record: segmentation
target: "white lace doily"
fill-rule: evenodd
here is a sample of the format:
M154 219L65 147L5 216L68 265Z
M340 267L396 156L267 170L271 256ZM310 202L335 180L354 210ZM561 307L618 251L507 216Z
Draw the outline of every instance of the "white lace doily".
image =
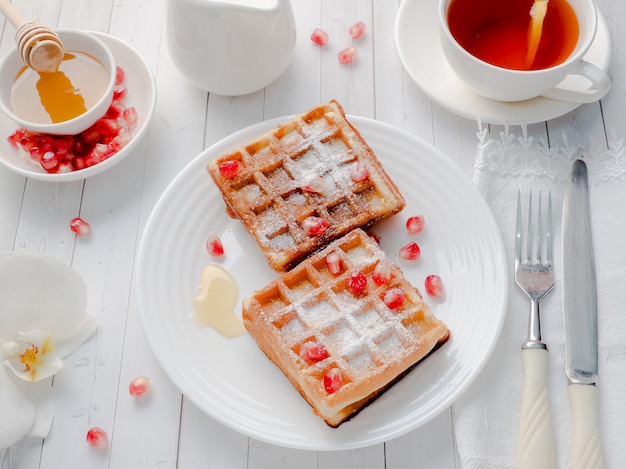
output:
M519 128L519 134L514 133L508 125L499 134L499 139L489 138L488 129L479 123L477 155L475 163L476 172L493 173L500 176L521 177L535 176L557 181L565 181L573 161L577 158L585 159L588 167L590 183L596 183L615 178L622 178L626 173L626 149L623 138L618 138L614 130L609 131L608 142L590 140L587 148L577 148L570 145L566 134L562 133L561 142L552 148L545 138L536 139L529 135L525 126Z

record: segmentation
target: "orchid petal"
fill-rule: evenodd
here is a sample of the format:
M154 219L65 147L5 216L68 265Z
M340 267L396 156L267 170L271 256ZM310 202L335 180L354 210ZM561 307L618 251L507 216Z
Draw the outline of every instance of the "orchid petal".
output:
M4 448L10 446L22 438L31 429L36 418L36 406L27 398L23 394L6 372L4 367L0 367L0 448Z
M95 317L90 315L85 315L80 323L73 331L73 335L62 340L55 337L55 343L58 356L64 358L68 356L76 350L81 345L96 331L97 321Z
M51 334L57 344L61 343L74 335L77 324L81 324L86 311L87 300L86 287L81 277L68 265L51 257L34 253L1 253L0 258L0 329L0 334L6 338L13 337L20 331L39 329L44 330Z

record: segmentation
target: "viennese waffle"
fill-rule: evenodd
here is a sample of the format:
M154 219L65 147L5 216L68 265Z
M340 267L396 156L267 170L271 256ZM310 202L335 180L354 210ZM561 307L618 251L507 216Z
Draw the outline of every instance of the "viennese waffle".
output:
M336 427L362 409L408 372L422 359L448 339L449 331L443 322L435 318L417 290L405 279L400 269L387 259L375 242L362 230L356 229L298 265L243 301L243 324L270 360L276 364L319 416L331 427ZM368 281L363 292L351 293L350 283L353 272L362 272ZM404 296L403 304L388 305L385 294L398 288ZM330 269L327 255L338 253L340 270L334 275ZM389 267L384 284L374 273L378 264Z
M302 259L355 228L368 226L401 210L405 205L404 199L381 165L374 153L355 128L347 121L342 107L335 101L330 101L292 119L253 141L215 159L208 164L207 169L221 192L231 216L239 218L264 253L271 268L279 272L287 270L295 265Z

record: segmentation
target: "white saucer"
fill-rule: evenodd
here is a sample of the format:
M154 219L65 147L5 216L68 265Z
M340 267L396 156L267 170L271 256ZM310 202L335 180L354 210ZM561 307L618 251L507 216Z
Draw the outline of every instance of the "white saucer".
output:
M405 69L418 86L440 105L452 112L470 119L481 119L484 123L503 124L530 124L555 118L573 110L581 104L554 100L540 97L525 101L513 103L494 101L476 94L465 86L448 65L439 41L438 29L438 0L405 0L400 7L396 22L396 46ZM598 10L598 27L595 40L585 57L587 60L607 72L610 60L611 42L607 23L603 15ZM577 89L586 86L584 79L577 77L568 77L561 86Z
M128 90L123 104L128 107L133 106L137 110L138 122L131 132L131 141L123 148L114 155L98 164L78 171L54 174L45 172L41 167L30 162L19 156L18 150L7 141L7 137L17 129L16 123L0 112L0 164L21 175L34 179L51 182L66 182L84 179L102 173L125 159L135 148L147 132L156 104L156 84L150 68L141 55L130 46L117 38L104 33L90 31L111 49L116 62L125 71L125 78L124 83Z

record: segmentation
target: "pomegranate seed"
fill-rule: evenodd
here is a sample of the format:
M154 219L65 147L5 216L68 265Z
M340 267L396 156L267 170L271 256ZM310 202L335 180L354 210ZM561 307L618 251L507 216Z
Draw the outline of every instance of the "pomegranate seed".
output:
M61 173L65 173L70 172L74 170L74 168L70 159L66 158L65 159L59 160L59 161L56 167L56 172Z
M338 275L341 271L342 266L342 262L341 258L339 254L333 251L326 256L326 261L329 271L334 275Z
M359 162L351 168L351 172L350 177L355 182L360 182L365 181L369 179L370 175L369 169L362 163Z
M350 274L350 278L347 286L348 290L354 294L358 294L364 291L367 285L367 280L364 274L359 271L355 271Z
M85 168L86 164L84 158L79 156L75 156L75 157L71 159L71 162L74 170L80 170Z
M80 217L75 217L70 222L70 229L78 236L85 236L90 234L91 228L89 224Z
M222 256L224 253L224 249L220 237L214 234L208 236L206 243L206 247L207 251L211 256L216 257Z
M309 183L302 186L302 190L307 192L318 193L323 193L326 188L326 182L321 176L317 176L313 178L308 182Z
M338 60L340 64L350 64L357 57L358 53L357 49L353 47L349 47L345 49L344 49L338 53Z
M41 162L44 153L39 147L35 146L34 146L30 148L29 152L30 156L34 161Z
M385 292L383 297L383 301L389 309L395 309L403 305L405 301L405 294L403 290L399 288L392 288Z
M366 27L364 23L360 21L351 26L349 29L349 34L352 38L357 39L362 36L366 29Z
M68 138L63 137L55 138L54 144L55 154L61 159L67 156L69 152L70 148L70 142Z
M335 367L329 370L325 375L323 380L325 389L328 394L331 394L339 390L342 384L342 374L340 369Z
M125 86L121 85L116 85L113 92L113 101L119 101L123 99L126 95L127 93L127 89Z
M391 267L388 263L379 262L376 266L373 272L372 277L373 281L378 285L382 285L388 282L391 278Z
M327 33L323 30L319 28L316 28L311 35L311 41L316 44L321 46L325 45L328 41L329 37Z
M24 151L30 152L30 149L36 145L36 138L31 134L26 134L20 139L19 143L19 147L20 145Z
M424 217L420 215L416 215L418 216L413 216L408 218L406 222L406 228L409 233L415 234L420 232L423 230L425 222Z
M102 118L95 123L95 128L101 136L110 136L117 135L119 128L115 120Z
M124 81L125 77L125 73L123 69L120 66L116 66L116 76L115 85L121 85Z
M138 376L131 381L129 385L129 394L133 397L139 397L145 395L149 391L150 387L150 379L145 376Z
M129 132L125 129L121 129L116 137L115 136L111 142L111 144L114 150L114 153L116 153L124 147L130 142L132 138Z
M47 151L42 155L41 164L42 168L46 170L47 171L51 171L55 169L58 164L58 160L56 156L53 152L49 151Z
M121 103L114 99L108 109L107 112L104 117L106 118L115 119L119 118L122 114L125 108ZM115 99L115 94L114 97Z
M304 359L309 363L316 363L328 357L329 355L327 350L325 346L315 341L308 341L303 344L300 350L300 356Z
M108 448L108 436L106 432L102 429L98 427L93 427L87 431L86 440L92 447L100 449Z
M319 235L325 233L329 226L328 222L325 218L314 216L309 216L302 222L302 226L304 230L307 234L315 235Z
M135 107L127 107L123 112L123 118L130 128L132 128L137 124L138 120L138 115L137 111Z
M7 136L7 140L12 146L17 147L23 137L23 132L20 128L12 134L8 137Z
M420 247L414 242L410 242L410 243L404 246L400 249L398 254L401 259L410 260L416 260L420 257L421 251Z
M228 161L225 161L219 164L219 170L222 176L228 179L233 179L240 172L242 168L242 164L237 160L232 160Z
M430 296L435 298L439 298L443 294L444 286L442 280L439 276L435 274L431 274L426 277L425 282L425 287L426 293Z
M53 151L54 147L54 139L51 137L47 135L41 135L37 137L37 145L44 153L48 151Z
M92 126L81 133L82 138L84 142L89 143L93 143L98 142L101 136L95 127L96 126Z

